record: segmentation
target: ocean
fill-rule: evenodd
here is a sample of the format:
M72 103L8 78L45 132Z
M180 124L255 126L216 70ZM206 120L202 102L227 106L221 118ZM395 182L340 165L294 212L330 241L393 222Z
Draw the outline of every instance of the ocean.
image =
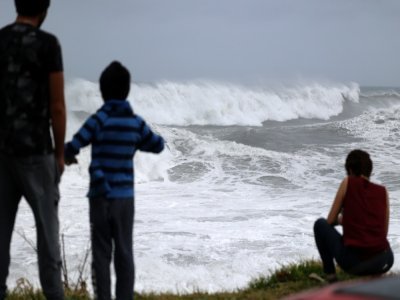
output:
M400 250L400 88L383 88L361 87L355 83L312 82L283 85L245 85L210 81L166 82L150 84L133 84L129 98L136 113L144 117L153 129L167 140L165 151L159 155L138 152L135 159L136 167L134 245L136 276L135 289L139 292L178 292L183 293L199 290L212 292L245 287L251 279L268 274L283 265L309 259L318 259L312 229L314 221L319 217L327 215L338 187L345 175L344 160L349 151L356 148L368 150L374 163L372 181L386 185L390 196L391 211L389 239L396 257ZM88 169L90 149L85 149L78 158L80 164L66 168L61 184L60 221L68 270L72 281L79 275L77 270L90 246L88 212L88 202L85 197L88 187ZM29 242L36 239L33 217L26 203L21 202L13 240L9 285L14 286L17 278L24 277L38 286L36 254ZM68 115L68 140L87 117L98 109L102 103L97 84L81 79L67 81L66 96ZM90 269L88 265L83 275L90 280ZM396 259L393 270L400 271L400 263Z

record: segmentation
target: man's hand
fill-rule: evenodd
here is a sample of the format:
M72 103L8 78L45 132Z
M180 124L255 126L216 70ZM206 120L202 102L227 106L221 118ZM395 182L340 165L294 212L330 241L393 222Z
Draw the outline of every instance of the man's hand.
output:
M59 172L59 174L60 178L63 173L64 171L64 158L62 157L56 157L56 161Z

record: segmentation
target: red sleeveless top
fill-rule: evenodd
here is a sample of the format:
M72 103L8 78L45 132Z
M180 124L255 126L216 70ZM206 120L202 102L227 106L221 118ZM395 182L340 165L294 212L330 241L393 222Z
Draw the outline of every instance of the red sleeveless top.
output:
M386 218L387 210L386 191L385 187L371 182L362 177L350 176L349 175L347 189L343 203L343 233L344 245L363 249L364 254L375 254L387 249L389 246L386 236Z

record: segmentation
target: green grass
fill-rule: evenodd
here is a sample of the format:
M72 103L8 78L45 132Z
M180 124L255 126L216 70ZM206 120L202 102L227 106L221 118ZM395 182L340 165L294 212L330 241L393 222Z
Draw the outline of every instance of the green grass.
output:
M9 300L20 300L24 299L35 300L46 300L41 290L34 288L32 284L27 280L22 278L17 281L16 287L9 293L6 299ZM81 286L72 288L68 287L65 287L65 293L66 299L86 300L90 300L91 298L86 286L84 282Z
M309 289L324 286L325 284L309 277L310 273L315 273L323 277L322 267L320 262L312 261L305 261L305 262L283 266L273 272L270 276L260 277L251 281L246 288L231 292L208 293L199 291L189 294L184 294L180 295L169 293L159 293L135 294L135 299L140 300L202 300L257 300L278 299L291 294ZM17 286L12 290L7 299L14 300L26 299L37 300L45 300L40 290L35 289L27 280L22 279L17 282ZM91 299L84 282L84 284L78 288L66 288L66 299ZM345 274L338 269L338 277L340 281L353 279L356 277Z

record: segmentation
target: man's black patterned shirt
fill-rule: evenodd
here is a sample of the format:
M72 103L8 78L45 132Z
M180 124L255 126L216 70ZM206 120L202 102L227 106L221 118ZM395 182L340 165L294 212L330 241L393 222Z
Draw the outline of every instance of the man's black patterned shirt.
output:
M0 151L11 154L26 156L52 152L53 146L50 132L49 87L49 75L53 72L59 72L63 70L61 48L56 37L28 24L15 23L0 29Z

